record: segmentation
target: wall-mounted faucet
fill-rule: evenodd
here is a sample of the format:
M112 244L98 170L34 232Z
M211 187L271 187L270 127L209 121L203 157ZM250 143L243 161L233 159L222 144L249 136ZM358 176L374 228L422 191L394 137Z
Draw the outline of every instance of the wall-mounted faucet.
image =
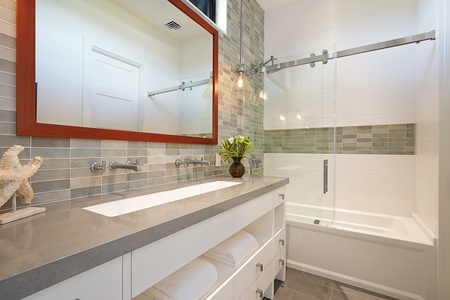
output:
M134 161L134 163L128 160L125 164L122 164L115 161L111 161L109 164L110 171L111 170L121 169L125 169L134 170L132 171L138 172L141 170L141 166L139 165L139 161L137 158L135 163Z
M202 156L201 160L195 159L197 158L191 159L186 158L183 160L177 159L175 160L175 164L178 168L181 165L187 166L190 164L197 165L201 165L210 166L210 162L208 161L204 161Z

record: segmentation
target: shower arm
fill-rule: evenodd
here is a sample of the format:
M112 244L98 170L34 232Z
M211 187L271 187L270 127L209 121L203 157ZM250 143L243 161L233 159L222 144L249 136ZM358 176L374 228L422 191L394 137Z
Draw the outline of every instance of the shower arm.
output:
M313 63L322 61L325 65L328 60L343 57L374 51L415 43L419 43L422 41L431 40L435 40L436 31L434 30L428 32L386 41L368 45L330 53L326 50L322 51L322 55L312 55L309 57L278 64L267 66L264 65L259 67L252 71L253 74L270 73L283 69L302 65L309 64L313 67Z

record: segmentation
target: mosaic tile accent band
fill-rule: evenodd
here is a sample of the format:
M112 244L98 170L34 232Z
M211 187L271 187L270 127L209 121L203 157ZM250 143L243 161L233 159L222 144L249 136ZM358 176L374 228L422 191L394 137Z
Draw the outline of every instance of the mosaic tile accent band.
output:
M415 155L415 124L396 124L394 125L354 126L336 128L336 154L372 154L395 155ZM265 153L334 153L334 128L313 128L311 129L275 130L265 131Z

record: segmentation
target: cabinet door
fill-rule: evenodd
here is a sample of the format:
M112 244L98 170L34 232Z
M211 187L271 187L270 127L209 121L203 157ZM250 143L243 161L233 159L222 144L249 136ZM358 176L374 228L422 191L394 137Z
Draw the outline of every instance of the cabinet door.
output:
M122 300L122 258L120 257L113 260L75 276L48 288L25 298L22 300L60 300L62 299L73 300L77 299L82 300L97 300L101 299L116 300Z

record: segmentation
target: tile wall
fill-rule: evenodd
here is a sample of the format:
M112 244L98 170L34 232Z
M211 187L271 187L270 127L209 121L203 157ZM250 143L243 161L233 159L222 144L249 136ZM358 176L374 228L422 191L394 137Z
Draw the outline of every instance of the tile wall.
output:
M38 173L31 178L31 183L35 193L33 204L61 201L108 193L117 192L179 181L192 180L218 175L227 174L228 166L214 167L215 152L220 148L216 145L202 145L115 141L26 137L15 136L15 122L16 118L15 105L15 36L16 0L0 0L0 155L14 144L24 145L25 150L19 155L23 164L28 162L31 157L42 156L45 160ZM263 127L263 103L256 101L253 95L245 97L232 93L232 83L236 76L232 70L239 61L239 0L228 0L227 34L220 33L219 42L219 140L238 134L249 135L254 143L256 156L262 155L264 142ZM248 65L263 61L264 41L264 12L254 0L244 2L242 49L242 61ZM101 175L94 174L88 169L92 162L105 160L107 163L113 159L119 162L138 159L143 166L142 172L136 173L124 170L108 171ZM201 157L213 163L211 167L186 167L176 168L173 161L180 157ZM258 78L252 78L251 83L255 90L261 89L262 81ZM2 208L8 208L8 203Z
M354 126L336 127L336 150L334 146L334 128L317 128L286 130L275 130L265 131L265 138L266 142L264 149L266 153L334 153L335 150L337 154L375 154L398 155L414 155L415 149L415 124L396 124L392 125Z

